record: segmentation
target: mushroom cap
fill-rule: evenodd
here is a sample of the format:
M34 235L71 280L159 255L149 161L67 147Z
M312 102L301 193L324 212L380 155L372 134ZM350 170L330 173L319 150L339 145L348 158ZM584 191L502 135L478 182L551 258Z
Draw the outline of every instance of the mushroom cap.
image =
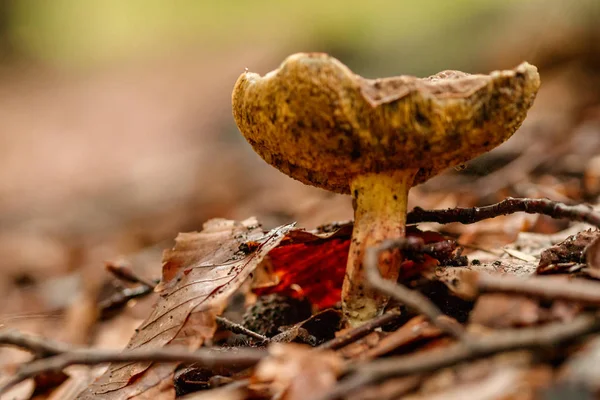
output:
M258 154L268 163L301 182L339 193L349 193L349 182L356 175L406 169L418 169L414 184L422 183L442 170L465 162L500 145L515 132L525 118L539 88L540 81L536 66L524 63L512 70L496 71L486 75L473 75L457 71L444 71L427 78L403 76L369 80L356 74L338 60L324 53L299 53L288 57L278 68L262 77L256 73L244 72L237 81L232 94L233 115L239 129Z

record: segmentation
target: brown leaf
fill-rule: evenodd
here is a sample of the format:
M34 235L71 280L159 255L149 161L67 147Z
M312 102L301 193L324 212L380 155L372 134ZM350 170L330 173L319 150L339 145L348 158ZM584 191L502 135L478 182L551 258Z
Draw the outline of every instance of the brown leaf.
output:
M273 398L284 400L300 400L316 398L323 394L335 384L338 376L342 372L343 361L338 355L331 351L316 351L305 345L274 343L269 348L270 356L258 364L251 379L252 384L260 386L266 384Z
M543 320L542 311L538 303L524 296L520 296L501 294L484 294L479 297L470 315L470 322L486 326L487 327L500 329L521 326L530 326L538 323Z
M570 236L561 242L553 246L542 252L539 264L538 263L537 274L557 272L563 272L564 268L560 268L571 264L573 265L585 262L586 248L600 236L600 231L596 230L586 230Z
M423 317L419 316L413 318L397 330L384 337L372 348L361 355L361 359L372 359L387 354L400 348L423 340L434 338L441 336L442 332Z
M410 376L397 378L393 378L379 384L360 389L355 393L349 395L347 400L388 400L397 399L418 387L422 381L422 377L418 375Z
M172 345L184 346L193 350L201 346L204 340L211 337L216 329L215 314L219 313L230 295L244 282L267 253L276 247L293 225L279 227L266 234L254 218L239 222L220 219L207 221L202 232L179 234L174 249L165 251L163 267L163 278L156 290L160 293L160 298L152 313L140 327L126 348L131 349ZM80 399L95 398L100 395L107 399L124 397L121 389L127 393L127 398L140 395L167 380L172 388L172 376L176 364L150 365L153 363L125 363L111 365L106 373L80 395ZM250 240L261 243L251 255L239 250L240 246Z
M373 348L375 348L378 344L387 334L386 332L374 331L365 336L359 340L353 342L341 348L338 352L341 356L348 359L359 358L366 352Z
M195 392L185 396L178 398L181 400L245 400L247 397L247 392L246 388L234 385L231 385L220 388L212 389L213 390Z
M600 235L590 243L585 249L585 253L587 266L586 271L592 278L600 279Z

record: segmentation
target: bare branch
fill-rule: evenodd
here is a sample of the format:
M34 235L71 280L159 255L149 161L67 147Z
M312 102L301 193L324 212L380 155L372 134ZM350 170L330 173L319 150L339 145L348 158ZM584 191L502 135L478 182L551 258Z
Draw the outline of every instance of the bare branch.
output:
M227 330L233 333L240 334L244 335L257 340L263 343L267 343L271 340L267 337L251 330L226 318L220 316L216 316L216 321L222 328Z
M552 347L564 342L577 339L587 334L600 331L600 319L595 315L585 314L579 316L567 324L560 322L553 323L538 327L506 330L478 338L471 338L470 343L460 342L441 349L422 352L412 355L391 357L365 364L356 364L348 368L351 374L331 391L319 400L332 400L341 398L367 385L372 385L390 378L421 373L427 373L464 362L493 355L502 352L523 349L531 349Z
M328 341L316 347L316 349L323 350L336 350L362 338L375 330L375 329L383 326L398 319L401 314L397 311L391 311L377 317L366 323L350 330L344 334Z
M385 241L377 247L368 248L365 254L364 263L367 281L376 289L396 299L414 311L425 316L437 327L443 331L457 338L462 339L465 334L460 324L455 323L439 310L439 308L425 296L419 292L383 278L380 273L378 268L379 258L382 252L394 249L420 253L426 253L431 252L434 247L424 244L421 238L409 237Z
M41 337L20 332L16 330L7 330L3 331L0 331L0 346L13 346L30 352L39 357L47 357L73 350L75 348L67 344L54 341Z
M546 199L512 198L509 197L501 202L487 206L482 207L464 208L455 208L443 210L427 210L417 207L407 214L407 223L434 222L444 224L456 222L464 224L471 224L482 220L515 213L521 212L546 215L557 219L564 218L575 221L585 222L600 229L600 214L594 211L593 208L587 205L574 205L572 206Z
M469 271L464 273L464 281L467 286L471 286L467 290L473 289L476 292L496 292L522 294L545 299L554 300L566 300L575 301L596 306L600 305L600 283L592 281L578 279L564 280L559 280L554 277L537 276L521 277L506 275L494 275L472 271Z
M71 365L94 365L112 362L177 362L194 363L207 368L212 368L225 366L248 367L254 365L268 354L265 349L251 348L202 348L193 352L183 349L174 347L130 350L122 351L86 348L65 349L69 346L61 343L59 347L65 351L47 358L40 359L21 365L17 373L0 387L0 394L17 384L25 380L36 376L41 373L49 371L59 371ZM46 348L51 349L53 345L43 344L34 348ZM42 338L39 343L43 343Z

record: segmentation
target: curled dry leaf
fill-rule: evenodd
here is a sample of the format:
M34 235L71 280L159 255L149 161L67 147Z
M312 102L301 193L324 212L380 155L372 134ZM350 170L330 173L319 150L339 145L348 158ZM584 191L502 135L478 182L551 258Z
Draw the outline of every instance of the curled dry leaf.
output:
M538 274L557 272L563 272L561 266L585 263L586 253L588 253L588 262L593 254L591 251L586 251L586 248L600 236L600 231L590 229L568 237L566 239L542 252L539 264L537 270ZM590 267L590 269L596 269L600 267L597 263L597 267ZM595 260L591 259L592 263Z
M241 222L219 219L208 221L201 232L180 234L173 249L164 252L162 281L157 287L160 297L151 315L144 321L128 344L127 349L162 347L170 345L184 346L192 350L197 349L204 341L212 336L216 330L215 315L221 311L230 295L244 282L267 253L276 247L293 225L285 225L265 234L256 220L252 218ZM173 389L172 377L176 364L125 363L111 365L106 373L80 395L80 400L101 397L106 399L127 398L138 396L156 388L166 386L161 392L169 391L169 397ZM250 253L240 250L240 246L249 241L257 242L258 246Z
M282 400L300 400L316 398L329 390L337 381L337 377L342 372L343 361L337 354L331 351L314 351L309 347L304 345L275 343L269 347L270 356L258 364L251 379L252 386L259 387L266 385L272 397Z

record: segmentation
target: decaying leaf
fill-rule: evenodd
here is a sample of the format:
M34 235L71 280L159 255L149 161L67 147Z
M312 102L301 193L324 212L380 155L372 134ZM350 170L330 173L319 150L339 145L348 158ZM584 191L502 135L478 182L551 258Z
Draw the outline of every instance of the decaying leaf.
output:
M600 232L596 231L597 237L586 247L584 252L585 254L587 266L586 271L592 278L600 279L600 236Z
M542 252L540 261L537 270L537 274L557 272L564 272L564 266L579 264L585 263L586 254L585 249L596 239L600 236L600 231L596 230L588 230L580 232L575 235L570 236L561 242L553 246Z
M522 326L530 326L538 323L544 319L542 310L538 302L524 296L520 296L501 294L484 294L479 297L470 315L470 322L482 325L491 328L505 329L506 328Z
M211 337L216 329L215 314L219 313L230 295L245 281L265 255L279 244L292 225L283 226L265 234L254 218L240 222L218 219L207 222L200 233L179 234L174 249L165 251L162 280L156 290L160 293L160 298L153 312L140 327L128 345L127 349L162 347L169 345L184 346L193 350L201 346L204 340ZM124 363L111 365L106 373L80 395L80 399L103 398L131 398L158 386L172 376L176 364L150 365L153 363ZM249 241L259 242L254 252L248 253L240 250L240 246ZM172 390L172 380L168 384L167 390Z
M300 400L316 398L326 392L335 384L343 366L343 361L338 355L331 351L323 351L315 352L309 347L304 345L275 343L269 347L270 356L258 364L251 379L252 386L260 388L266 385L272 397L282 400Z
M361 355L360 359L373 359L397 350L405 346L421 341L438 337L443 334L440 329L434 326L422 316L418 316L413 318L397 330L384 337L372 348Z
M348 400L387 400L398 399L402 396L418 387L423 379L421 375L419 375L405 377L393 378L379 384L371 386L368 386L348 396Z

